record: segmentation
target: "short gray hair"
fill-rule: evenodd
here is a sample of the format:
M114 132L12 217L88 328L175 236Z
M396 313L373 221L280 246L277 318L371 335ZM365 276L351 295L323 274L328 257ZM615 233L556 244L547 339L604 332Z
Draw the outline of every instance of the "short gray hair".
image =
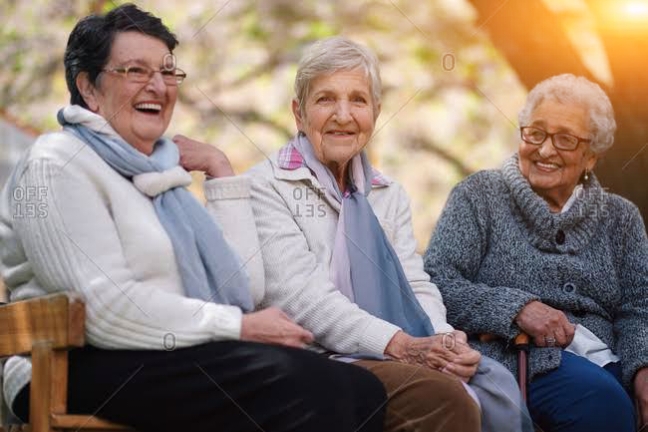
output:
M600 154L606 151L613 145L616 126L612 104L606 94L598 84L594 83L583 77L570 74L561 74L549 78L537 84L529 93L525 105L518 115L520 126L527 126L533 112L546 98L561 103L573 103L583 106L589 114L590 131L592 140L590 147L594 153Z
M301 114L304 115L305 102L309 94L311 81L321 75L333 73L342 70L363 69L369 81L375 108L380 104L382 88L378 59L375 54L367 48L347 38L340 36L334 36L317 41L310 45L303 54L298 67L295 79L294 87L296 99L299 104ZM379 111L375 110L376 116Z

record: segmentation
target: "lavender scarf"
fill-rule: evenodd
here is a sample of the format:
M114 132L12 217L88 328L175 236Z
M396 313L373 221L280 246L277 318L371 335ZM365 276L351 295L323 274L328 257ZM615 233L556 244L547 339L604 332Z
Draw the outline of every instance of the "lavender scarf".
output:
M386 236L366 197L371 191L372 169L364 152L355 156L349 163L349 191L340 191L332 172L318 160L307 137L301 131L293 142L308 167L319 181L329 198L341 203L341 207L333 250L331 268L331 279L338 289L361 308L373 315L398 326L407 334L417 337L426 337L435 334L431 321L416 298L404 272L397 255ZM483 356L477 371L469 383L470 388L475 393L482 408L482 432L533 432L531 420L514 378L506 368L491 358Z

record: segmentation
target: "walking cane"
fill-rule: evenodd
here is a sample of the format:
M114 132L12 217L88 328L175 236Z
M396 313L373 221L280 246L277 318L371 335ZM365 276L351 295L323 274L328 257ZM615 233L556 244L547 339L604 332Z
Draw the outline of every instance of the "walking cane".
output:
M522 398L525 403L527 402L528 357L530 346L530 337L525 333L521 331L514 339L513 345L518 352L518 374L517 378ZM481 334L478 337L481 342L489 342L497 339L497 336L487 333Z
M518 352L518 382L521 394L524 402L527 403L527 387L528 365L528 357L530 346L530 337L525 333L519 333L514 340L514 345Z

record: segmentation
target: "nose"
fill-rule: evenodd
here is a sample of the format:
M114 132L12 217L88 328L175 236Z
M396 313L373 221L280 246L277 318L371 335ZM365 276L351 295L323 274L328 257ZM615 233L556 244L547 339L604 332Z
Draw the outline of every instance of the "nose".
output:
M336 103L335 115L337 123L345 123L351 120L351 113L350 109L349 102L344 100L341 100Z
M163 93L166 91L167 85L164 81L163 77L160 71L155 71L149 80L146 86L147 90L154 91L157 93Z
M539 154L544 158L546 158L554 155L557 154L556 148L553 144L553 136L551 136L551 138L548 134L544 142L541 144L538 150Z

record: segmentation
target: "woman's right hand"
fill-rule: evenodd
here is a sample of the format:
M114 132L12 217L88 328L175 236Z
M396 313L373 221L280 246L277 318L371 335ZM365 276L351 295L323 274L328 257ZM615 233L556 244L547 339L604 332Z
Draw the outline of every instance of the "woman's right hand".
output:
M564 348L571 344L574 337L575 329L575 325L570 322L564 312L549 306L539 301L532 301L524 306L515 319L515 321L522 331L533 337L535 345L541 347L548 347L555 346Z
M464 332L455 331L445 334L439 334L427 337L413 337L399 330L390 341L385 350L385 354L394 359L404 363L420 365L454 375L467 383L476 372L482 354L468 346Z
M234 172L230 162L224 152L211 145L194 140L182 135L177 134L172 139L177 146L180 154L180 164L186 171L199 171L203 172L208 176L215 178L233 176Z
M241 331L241 340L258 342L270 344L275 344L293 347L302 348L314 341L312 333L306 330L294 322L282 311L274 306L260 311L244 314L242 318Z

